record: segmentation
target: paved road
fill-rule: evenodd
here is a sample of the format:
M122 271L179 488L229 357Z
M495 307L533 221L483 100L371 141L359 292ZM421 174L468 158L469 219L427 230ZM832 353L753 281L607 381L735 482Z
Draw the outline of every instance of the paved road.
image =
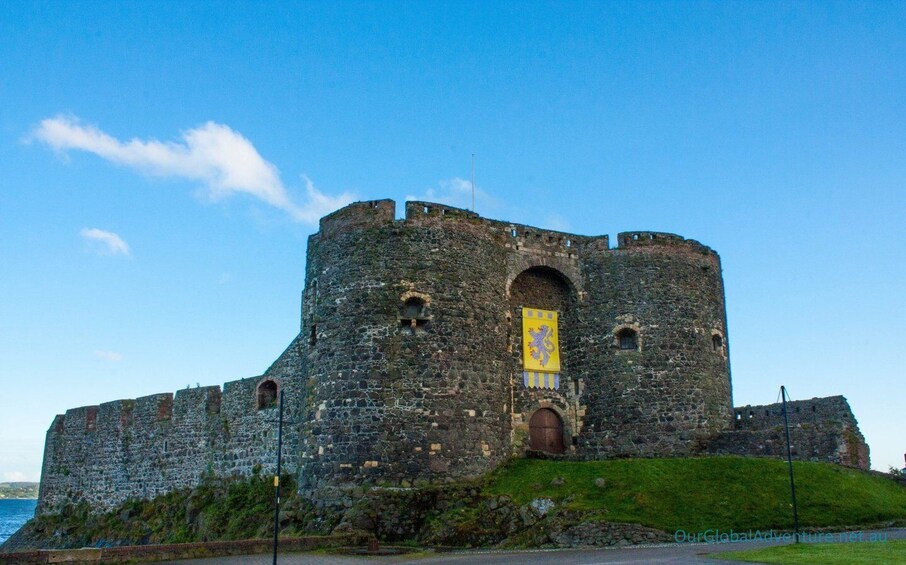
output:
M478 563L485 565L516 564L547 565L645 564L674 564L713 565L739 563L707 557L710 554L784 544L784 542L760 542L673 544L616 548L569 550L502 551L461 551L449 553L425 553L416 555L377 557L358 557L303 553L280 555L278 562L282 565L358 565L373 564L462 565ZM270 555L247 556L175 561L164 565L265 565L273 563ZM906 539L906 528L864 531L864 540L872 534L890 539Z

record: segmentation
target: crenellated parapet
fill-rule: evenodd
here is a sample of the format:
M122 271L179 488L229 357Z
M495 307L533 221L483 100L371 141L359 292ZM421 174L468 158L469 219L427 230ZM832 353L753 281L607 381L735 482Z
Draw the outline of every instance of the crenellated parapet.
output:
M658 248L664 250L671 250L684 251L688 250L698 252L704 254L717 254L713 250L695 240L687 239L675 234L661 232L643 231L620 232L617 237L619 249L653 248Z
M788 418L794 424L820 424L830 421L840 422L854 427L858 425L847 400L842 396L838 395L829 397L790 401L786 402ZM738 430L746 430L750 429L759 430L776 426L783 419L783 403L776 403L767 405L747 405L734 408L734 428Z
M786 402L786 409L790 430L793 458L799 460L825 461L863 469L870 468L870 451L847 400L842 395ZM708 447L708 453L784 457L787 451L783 402L767 405L734 407L733 427L712 440Z
M378 227L394 221L395 213L395 203L392 199L358 202L350 204L322 218L319 223L319 234L325 235L371 227Z

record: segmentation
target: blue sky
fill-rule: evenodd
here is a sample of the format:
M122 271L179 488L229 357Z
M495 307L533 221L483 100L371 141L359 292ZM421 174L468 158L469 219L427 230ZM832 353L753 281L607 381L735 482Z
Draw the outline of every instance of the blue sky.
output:
M306 240L321 213L351 199L420 197L467 206L470 155L476 153L479 214L590 235L638 229L673 232L701 241L721 253L726 285L735 404L774 402L783 383L795 400L843 393L849 400L872 449L872 467L902 466L906 450L903 372L906 196L906 5L899 3L437 3L0 3L0 420L0 480L38 480L44 433L55 415L71 407L259 375L298 332Z

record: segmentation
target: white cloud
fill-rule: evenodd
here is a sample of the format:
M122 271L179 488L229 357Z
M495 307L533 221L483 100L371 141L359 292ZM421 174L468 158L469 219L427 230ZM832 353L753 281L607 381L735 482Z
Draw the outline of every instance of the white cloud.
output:
M313 225L321 216L354 200L354 196L346 193L334 197L323 194L306 178L307 201L303 206L293 202L274 165L263 158L249 140L228 126L210 121L199 127L182 132L180 142L133 139L123 142L109 135L94 126L82 124L76 117L59 116L42 120L31 136L60 151L75 149L93 153L106 160L155 176L184 178L204 183L209 198L218 199L237 193L250 195L287 212L296 220Z
M421 196L407 195L404 200L411 201L428 201L466 209L472 209L472 186L470 181L457 177L439 181L437 187L428 188ZM483 215L487 214L488 209L494 209L499 205L498 201L476 185L475 193L476 208L480 210Z
M13 471L9 472L4 472L3 475L4 482L26 482L26 476L24 473L17 471Z
M114 362L118 362L122 360L123 356L118 353L110 351L99 350L95 350L93 353L96 358L106 361Z
M130 253L130 249L127 243L116 233L106 231L96 228L85 228L80 231L80 235L87 241L94 243L96 248L99 252L113 255L120 254L128 256Z

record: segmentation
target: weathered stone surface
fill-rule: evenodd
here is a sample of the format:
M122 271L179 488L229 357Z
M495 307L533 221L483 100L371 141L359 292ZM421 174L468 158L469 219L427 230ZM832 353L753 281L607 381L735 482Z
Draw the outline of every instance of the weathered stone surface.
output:
M482 219L470 212L430 203L408 202L405 221L394 220L392 201L355 204L323 219L319 233L310 238L302 332L314 337L306 344L311 425L301 446L304 485L309 488L370 482L398 484L475 476L492 468L509 456L526 453L531 415L540 408L551 408L561 418L566 453L581 457L680 455L698 452L705 441L732 425L723 289L719 258L706 246L673 235L648 232L620 233L618 248L610 249L607 237L587 237ZM525 307L559 310L563 367L558 390L526 388L522 382L521 310ZM620 351L616 333L625 326L637 332L640 347L635 351ZM419 326L401 312L412 297L425 304ZM713 347L714 335L720 336L721 347Z
M219 387L186 388L173 395L169 393L104 403L99 406L76 408L56 417L47 433L37 513L51 512L65 504L85 501L98 511L110 509L128 498L148 498L180 488L196 486L204 474L223 476L249 475L257 465L267 472L274 472L276 465L276 407L258 410L256 403L256 387L261 381L274 380L284 389L287 398L298 401L301 396L299 342L298 337L264 376L225 383L222 391ZM287 401L285 419L295 423L284 427L284 463L289 471L297 468L300 421L297 402Z
M846 399L841 396L787 402L787 409L793 458L799 460L824 461L867 470L870 466L869 449ZM751 455L777 457L786 457L787 450L782 403L767 405L738 407L734 409L734 427L713 438L706 449L708 453L719 455Z
M543 408L554 412L562 427L563 453L552 457L579 459L636 456L679 456L706 452L777 455L777 440L771 424L733 418L724 294L719 256L707 246L675 235L652 232L622 232L614 249L606 236L587 237L481 218L471 212L433 203L407 202L405 220L396 220L393 200L354 203L322 219L318 233L309 237L300 334L262 376L228 382L222 387L203 387L74 409L56 417L47 433L38 512L51 512L65 503L86 501L101 511L133 496L142 498L197 484L203 475L249 475L255 467L272 474L276 460L275 390L285 393L284 465L316 503L352 509L366 485L412 488L480 475L529 450L531 416ZM830 398L820 414L796 428L798 455L867 467L867 449L849 410ZM527 307L559 311L562 363L558 389L526 388L522 375L521 311ZM621 347L620 332L634 332L634 348Z
M621 545L634 545L654 543L666 543L674 541L672 536L665 532L636 524L603 522L599 521L587 521L555 533L551 537L552 541L559 547L595 547Z

